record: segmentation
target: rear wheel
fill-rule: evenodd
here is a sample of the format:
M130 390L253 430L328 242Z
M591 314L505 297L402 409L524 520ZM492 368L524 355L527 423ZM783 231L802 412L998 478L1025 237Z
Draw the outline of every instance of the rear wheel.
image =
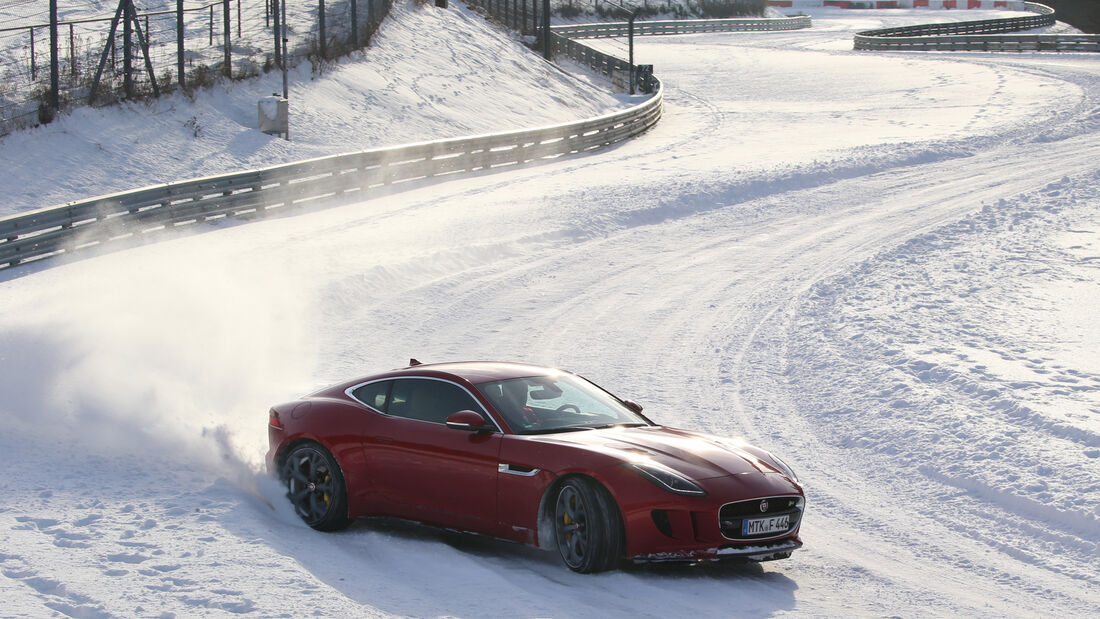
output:
M594 481L583 477L576 477L566 480L560 487L555 505L554 520L557 545L564 562L571 570L581 573L592 573L612 569L617 566L622 552L623 542L623 528L617 506L607 490Z
M312 528L323 531L330 531L344 528L351 522L347 515L347 495L343 476L333 456L322 446L312 443L296 446L286 458L281 472L288 489L288 496L297 514Z

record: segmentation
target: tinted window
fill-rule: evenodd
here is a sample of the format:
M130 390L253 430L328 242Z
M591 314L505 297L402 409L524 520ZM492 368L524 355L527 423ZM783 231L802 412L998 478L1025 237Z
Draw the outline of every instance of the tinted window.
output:
M454 384L437 380L404 379L393 381L393 386L388 407L385 412L391 415L439 423L443 423L453 413L463 410L483 411L482 409L466 391Z
M365 404L379 411L385 412L386 408L386 399L393 381L382 381L364 385L356 389L352 392L353 396Z

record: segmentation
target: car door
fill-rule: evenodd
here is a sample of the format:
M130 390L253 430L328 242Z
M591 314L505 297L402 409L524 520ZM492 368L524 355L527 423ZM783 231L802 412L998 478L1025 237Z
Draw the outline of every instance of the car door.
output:
M367 464L372 482L401 515L436 524L492 533L497 525L497 469L501 440L501 432L473 432L448 428L443 421L458 410L473 410L490 419L485 410L465 388L449 381L430 378L401 378L392 380L385 403L385 418L372 425L372 435L366 438Z

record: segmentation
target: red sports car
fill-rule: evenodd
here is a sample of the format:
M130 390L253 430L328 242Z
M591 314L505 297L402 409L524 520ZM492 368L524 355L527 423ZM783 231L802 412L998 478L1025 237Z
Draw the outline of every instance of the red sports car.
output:
M803 489L793 471L776 456L741 441L660 426L643 416L639 404L620 399L580 376L560 370L518 363L466 362L424 365L414 362L408 367L339 384L270 409L268 467L286 482L291 503L307 525L319 530L338 530L358 516L390 516L557 549L568 568L584 573L613 569L621 561L689 561L734 558L762 561L786 558L802 545L798 533L805 502Z

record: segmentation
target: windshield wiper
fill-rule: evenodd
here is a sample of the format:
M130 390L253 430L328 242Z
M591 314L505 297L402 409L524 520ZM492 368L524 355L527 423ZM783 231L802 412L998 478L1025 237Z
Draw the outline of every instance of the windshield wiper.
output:
M582 426L586 429L603 429L615 427L635 427L644 426L648 424L637 422L630 422L628 423L614 423L601 425L591 426Z
M586 426L562 426L562 427L531 430L525 431L521 433L526 435L555 433L579 431L593 429Z
M647 426L648 424L637 422L631 422L627 423L615 423L599 425L583 425L563 426L555 428L550 428L531 430L521 433L526 435L539 434L546 434L564 432L570 432L590 430L605 429L615 427L632 427Z

